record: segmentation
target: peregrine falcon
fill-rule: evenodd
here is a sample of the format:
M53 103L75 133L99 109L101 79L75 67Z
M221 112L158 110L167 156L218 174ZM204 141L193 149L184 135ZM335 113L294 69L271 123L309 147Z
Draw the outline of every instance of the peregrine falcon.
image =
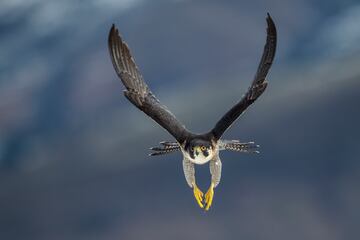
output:
M241 142L237 140L225 140L221 139L222 135L247 108L263 93L267 86L266 76L272 64L276 50L277 36L275 24L269 14L267 14L267 36L262 57L253 81L246 93L242 96L241 100L228 111L215 125L209 132L202 134L196 134L189 131L184 126L155 96L144 81L142 76L131 54L128 46L121 37L117 28L113 24L109 33L108 41L108 45L112 62L118 76L121 80L125 87L124 94L127 99L138 108L154 120L174 137L176 141L172 142L165 141L160 143L159 147L150 148L153 152L148 155L153 156L181 151L183 158L183 169L187 184L192 188L195 199L200 207L208 211L213 202L214 190L220 182L222 165L219 155L219 151L224 150L228 150L249 153L258 153L258 146L253 142ZM211 178L210 186L205 195L197 186L195 176L195 164L201 165L209 162Z

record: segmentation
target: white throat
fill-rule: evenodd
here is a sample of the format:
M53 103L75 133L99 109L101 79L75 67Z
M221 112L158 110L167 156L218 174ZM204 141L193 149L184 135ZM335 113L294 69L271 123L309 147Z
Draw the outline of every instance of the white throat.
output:
M194 159L190 157L190 155L185 151L181 148L181 150L185 158L186 158L192 162L196 164L197 164L201 165L206 163L212 159L214 155L214 151L210 150L209 153L209 155L205 157L201 151L198 155L196 155L195 154Z

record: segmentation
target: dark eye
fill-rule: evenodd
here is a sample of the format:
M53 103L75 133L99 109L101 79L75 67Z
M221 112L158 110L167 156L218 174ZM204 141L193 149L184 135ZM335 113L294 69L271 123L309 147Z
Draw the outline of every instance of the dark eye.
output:
M206 150L206 147L205 146L201 146L201 150L204 151Z
M191 150L194 151L194 147L191 147Z

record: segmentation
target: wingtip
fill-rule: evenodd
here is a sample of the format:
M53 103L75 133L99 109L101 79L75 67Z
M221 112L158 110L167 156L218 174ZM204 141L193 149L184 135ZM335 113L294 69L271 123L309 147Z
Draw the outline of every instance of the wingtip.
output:
M120 37L121 38L119 34L119 31L115 24L113 23L111 26L111 28L109 32L109 36L118 37Z
M110 30L110 32L114 32L116 28L114 23L112 23Z
M267 14L266 20L269 22L273 22L273 20L269 12L267 12L266 16Z
M273 20L270 14L268 12L267 14L266 21L269 23L273 23Z
M267 17L266 19L268 27L268 31L273 32L275 35L276 33L276 29L275 24L272 18L269 13L268 11L267 13Z
M114 22L111 26L108 37L108 40L110 43L112 36L113 38L116 32L116 28Z

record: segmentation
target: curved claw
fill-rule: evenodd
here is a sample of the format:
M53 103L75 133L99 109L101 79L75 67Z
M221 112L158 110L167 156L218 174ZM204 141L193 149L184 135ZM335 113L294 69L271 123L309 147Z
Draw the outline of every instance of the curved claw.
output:
M193 184L193 190L194 196L198 204L202 209L204 206L202 202L203 202L203 194L201 190L195 185L197 184Z
M206 205L205 209L207 212L212 204L214 193L214 185L212 182L208 190L205 195L205 201Z

